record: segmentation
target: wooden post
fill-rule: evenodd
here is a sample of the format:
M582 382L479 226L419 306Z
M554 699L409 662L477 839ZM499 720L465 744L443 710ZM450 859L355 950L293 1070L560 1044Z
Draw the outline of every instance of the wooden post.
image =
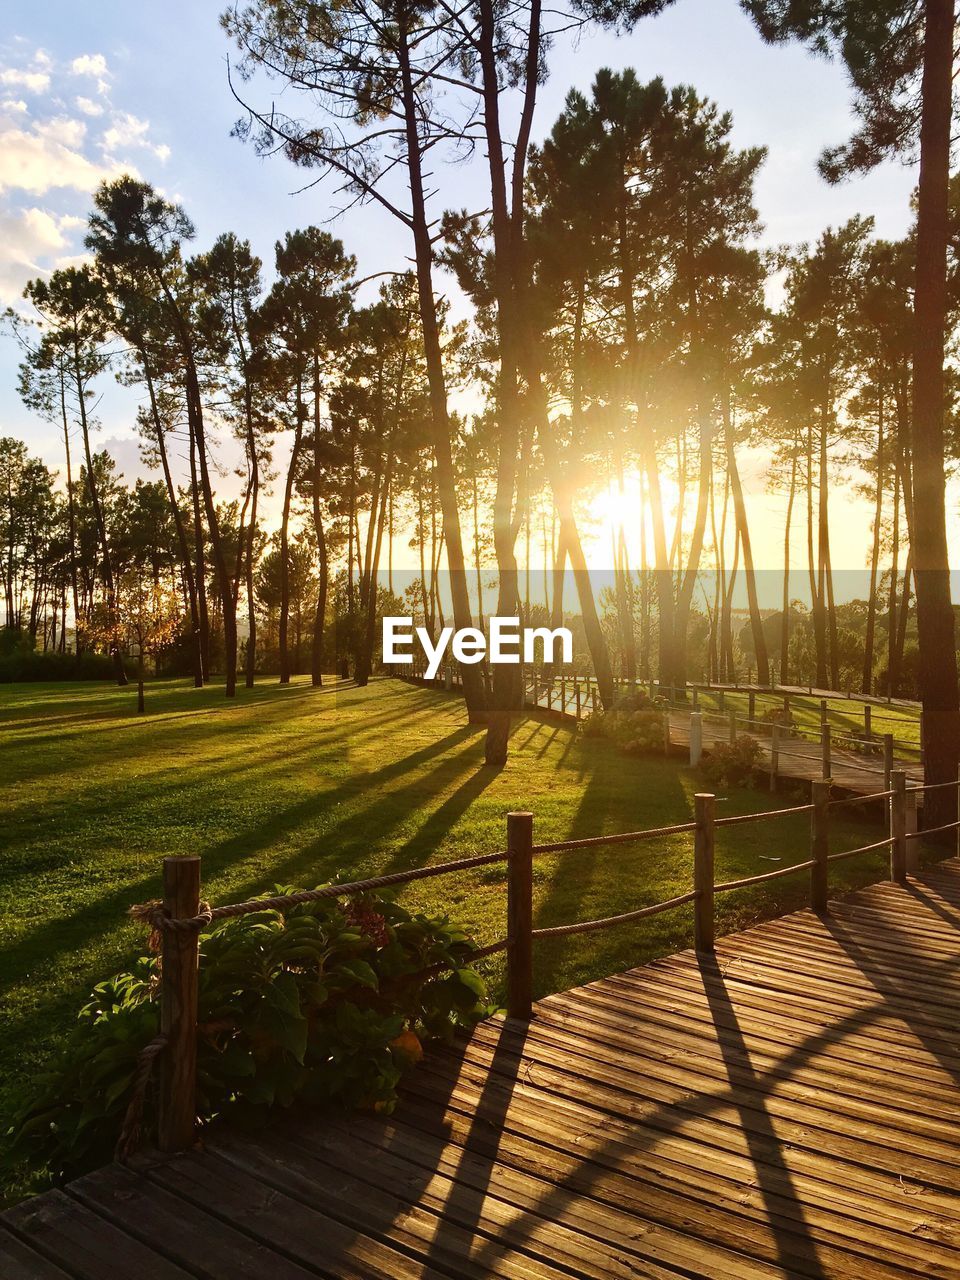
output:
M729 741L732 746L736 740L736 712L732 710L729 714Z
M755 718L756 708L756 692L752 689L748 692L748 720L752 722Z
M546 710L550 713L552 700L552 691L553 681L551 679L547 681L546 692Z
M788 694L783 697L783 711L785 719L788 720L791 714L790 707L790 698Z
M867 702L864 706L864 735L867 740L872 739L872 706Z
M699 765L702 755L702 715L698 710L690 713L689 724L690 733L689 742L689 761L691 768Z
M579 722L581 718L581 712L582 708L581 699L581 690L579 680L575 684L575 709L576 721Z
M199 933L194 930L164 929L162 935L162 967L160 1024L162 1034L167 1037L167 1046L161 1057L158 1139L160 1150L170 1152L182 1150L192 1145L195 1135ZM201 859L197 856L163 858L163 906L170 919L190 919L199 912Z
M908 788L906 794L906 817L905 826L907 835L917 832L918 828L917 795L914 789ZM918 840L907 840L906 845L906 858L905 865L907 874L915 876L919 873L919 856L920 848Z
M663 719L664 755L670 755L671 741L670 734L671 728L669 707L664 710Z
M901 884L906 881L907 853L906 828L906 773L902 770L897 770L892 773L891 786L893 793L890 804L890 836L892 840L890 859L892 880Z
M811 815L811 854L814 864L811 869L811 905L814 911L821 913L826 910L828 895L829 817L828 805L830 792L830 782L822 780L813 780L812 785L812 795L813 811Z
M565 676L561 675L560 682L560 708L561 714L566 714L567 707L566 704L566 680Z
M821 742L822 756L822 779L829 779L831 776L831 730L829 725L825 725L822 730Z
M599 710L598 691L597 686L593 685L591 691L592 709L595 714Z
M821 731L824 731L828 725L828 705L826 699L820 699L820 719Z
M772 729L771 744L771 763L770 786L771 792L776 792L778 773L780 726L774 722Z
M884 781L883 789L888 792L891 788L894 757L894 739L892 734L888 733L883 735L883 759Z
M532 868L533 816L531 812L512 812L507 815L508 876L507 937L508 980L507 1011L510 1017L528 1021L532 1012Z
M695 946L698 951L711 952L714 948L714 897L715 795L706 793L696 793L695 801L694 889L697 895L695 899Z

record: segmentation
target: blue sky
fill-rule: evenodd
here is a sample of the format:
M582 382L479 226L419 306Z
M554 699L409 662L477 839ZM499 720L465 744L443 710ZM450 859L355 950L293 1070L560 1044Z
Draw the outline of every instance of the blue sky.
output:
M288 228L327 221L338 204L330 186L293 195L305 176L280 159L263 160L229 134L238 111L227 84L226 59L234 53L218 24L219 5L202 0L3 0L6 34L0 41L0 302L15 303L27 279L82 254L83 222L97 181L130 167L182 203L195 223L200 247L228 228L249 239L269 266L274 241ZM690 83L734 114L736 143L769 147L758 185L758 204L770 244L808 240L856 213L872 214L882 235L901 235L908 224L913 171L893 164L839 188L828 187L815 173L816 158L824 146L842 140L851 131L850 96L843 71L795 47L766 47L734 0L678 0L670 10L623 37L595 31L557 42L550 58L550 78L541 95L533 136L547 133L571 85L587 89L599 66L635 66L640 77ZM409 252L405 229L375 208L363 208L332 224L366 274L402 265ZM16 398L16 350L11 338L0 338L0 433L20 436L52 465L61 463L56 432L27 413ZM137 469L132 400L107 378L98 411L103 424L100 438L130 475ZM441 206L483 203L483 157L435 176ZM258 102L269 101L269 90L260 85Z

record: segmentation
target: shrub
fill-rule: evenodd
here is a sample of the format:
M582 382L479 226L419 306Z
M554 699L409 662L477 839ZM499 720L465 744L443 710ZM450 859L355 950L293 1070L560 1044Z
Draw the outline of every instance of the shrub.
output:
M760 720L770 728L771 733L774 726L779 726L781 738L796 736L797 722L792 713L781 707L767 708L760 716Z
M198 1039L198 1116L206 1122L228 1106L289 1106L296 1101L389 1112L394 1108L400 1076L422 1056L422 1043L473 1025L488 1013L484 983L468 963L473 947L461 929L447 919L412 914L384 896L371 895L344 903L331 898L278 911L266 910L220 923L200 939ZM60 1180L111 1158L133 1089L140 1052L159 1032L159 960L146 954L130 970L96 986L58 1062L23 1099L12 1129L12 1156ZM143 1125L148 1136L155 1123L156 1083L152 1081L145 1098Z
M662 751L664 744L663 713L654 705L649 703L645 710L615 710L591 715L584 724L584 732L591 736L603 736L609 738L628 754L644 754L654 751Z
M761 745L751 736L741 735L732 743L717 743L701 761L701 772L705 781L715 789L744 784L750 780L762 753Z

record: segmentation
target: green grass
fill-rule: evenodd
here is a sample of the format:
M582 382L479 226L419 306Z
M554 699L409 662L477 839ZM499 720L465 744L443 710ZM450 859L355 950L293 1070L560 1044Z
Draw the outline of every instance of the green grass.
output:
M894 734L896 754L914 756L904 744L919 749L920 731L919 710L909 707L871 703L871 732L876 739L887 733ZM828 719L835 739L851 734L862 738L864 731L864 702L838 696L827 699ZM818 736L820 727L820 698L790 694L791 712L798 726ZM721 715L735 710L738 716L747 717L749 706L748 694L743 691L725 691ZM766 712L783 707L783 696L757 693L755 701L755 717L760 720ZM704 713L718 713L720 705L719 692L701 690L698 695L699 706Z
M544 842L688 821L698 780L679 760L625 758L610 745L535 716L517 721L508 765L500 771L483 766L483 733L468 726L458 698L392 681L319 691L299 680L286 690L266 684L228 704L217 686L198 691L179 681L148 688L147 716L136 716L134 692L98 685L0 686L0 1114L16 1082L28 1078L55 1051L91 985L126 964L142 945L142 932L125 919L129 905L158 896L163 854L202 854L204 895L215 903L236 900L280 884L312 886L343 870L352 876L392 871L503 847L506 812L523 806L535 814L535 838ZM687 835L652 842L540 857L535 868L535 923L544 926L612 914L686 892L692 877L692 841ZM536 955L536 988L541 994L624 969L691 943L689 906L645 922L542 945ZM505 871L495 866L409 886L404 901L463 919L482 945L504 936ZM801 815L719 831L716 878L735 878L808 858L808 821ZM806 903L808 879L802 875L718 898L719 928L726 931ZM832 886L841 889L883 876L883 857L869 854L832 870ZM739 790L717 805L719 815L769 808L772 800L760 791ZM881 835L877 826L848 820L836 825L836 848L871 842ZM494 991L502 991L502 957L487 962Z

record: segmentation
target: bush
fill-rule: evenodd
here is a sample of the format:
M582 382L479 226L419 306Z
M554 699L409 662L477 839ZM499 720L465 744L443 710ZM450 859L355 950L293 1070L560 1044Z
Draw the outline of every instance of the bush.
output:
M701 761L700 769L704 780L716 790L735 785L743 785L752 779L753 772L762 754L761 746L752 736L743 735L736 738L733 743L717 743Z
M112 679L114 675L113 662L109 655L90 652L82 654L78 659L75 654L36 650L34 638L27 633L10 628L0 628L0 683L32 681L51 681Z
M769 726L772 735L773 726L779 726L781 738L796 736L797 728L797 722L792 713L781 707L767 708L759 717L765 726Z
M483 980L467 963L474 948L460 928L446 919L412 914L382 895L341 902L330 898L281 911L267 910L222 922L200 938L198 1041L198 1116L206 1122L229 1106L289 1106L296 1101L391 1112L403 1072L422 1056L422 1042L451 1036L455 1028L472 1026L489 1012ZM59 1180L110 1160L132 1093L140 1052L159 1032L159 960L146 954L129 971L98 985L82 1010L59 1063L24 1096L11 1131L13 1157ZM142 1123L149 1137L156 1120L156 1079L147 1090Z
M584 732L591 736L603 736L613 740L626 754L645 754L655 751L663 751L664 743L663 712L648 700L646 708L639 710L627 710L615 709L609 712L592 714L584 723Z

